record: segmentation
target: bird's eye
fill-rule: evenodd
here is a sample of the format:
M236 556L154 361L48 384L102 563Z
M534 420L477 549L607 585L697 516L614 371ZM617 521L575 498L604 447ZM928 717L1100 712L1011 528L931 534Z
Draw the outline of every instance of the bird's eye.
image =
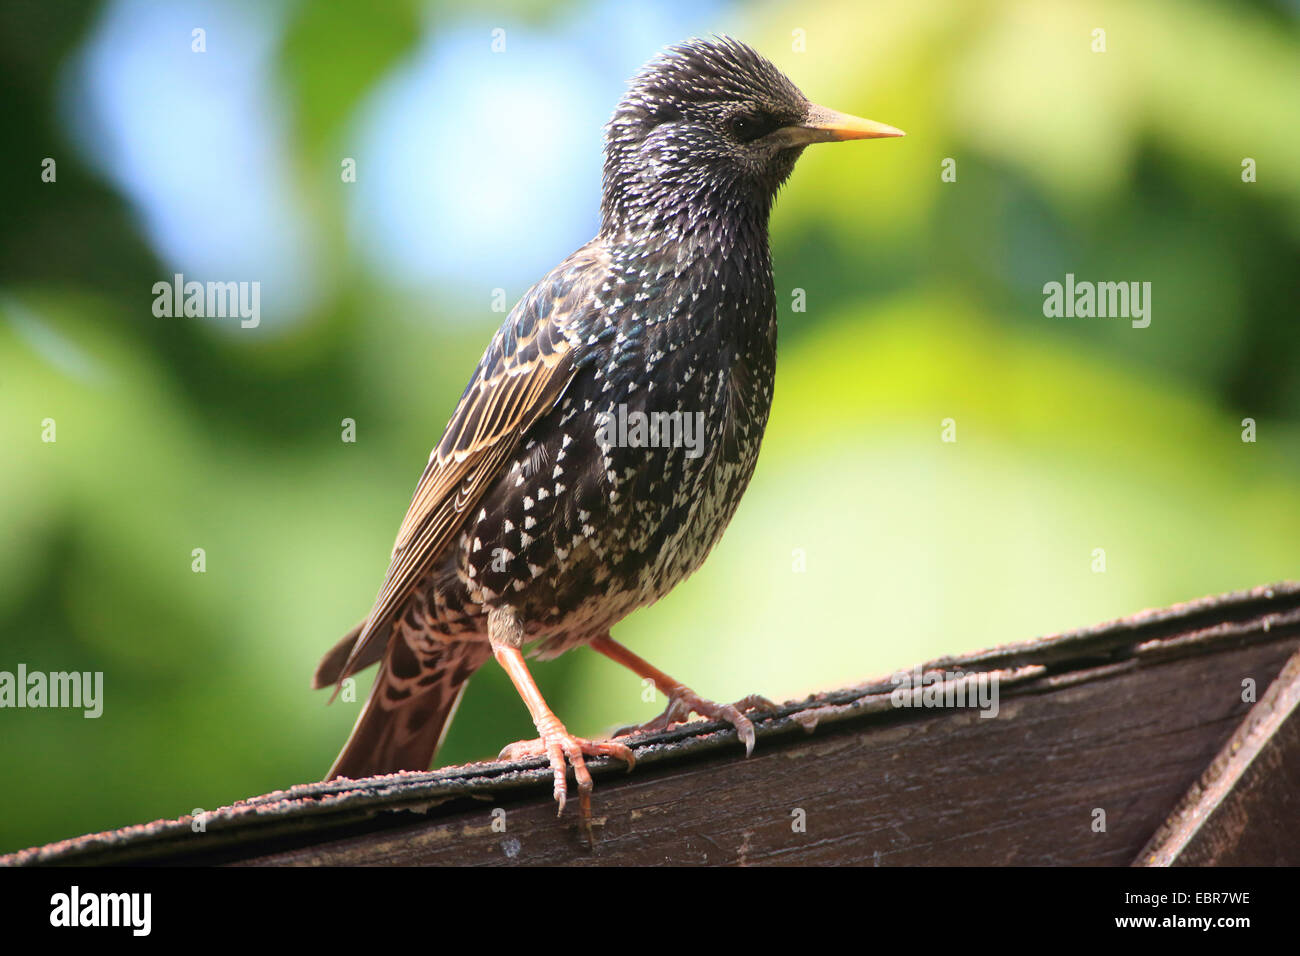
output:
M728 127L731 133L741 142L749 142L765 134L771 125L769 117L760 114L746 113L739 113L728 119Z

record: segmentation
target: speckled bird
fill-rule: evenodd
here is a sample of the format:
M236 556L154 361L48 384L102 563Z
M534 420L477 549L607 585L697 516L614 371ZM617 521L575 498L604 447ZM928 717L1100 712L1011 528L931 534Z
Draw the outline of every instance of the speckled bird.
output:
M469 678L493 656L505 668L533 718L539 738L507 747L502 757L546 756L554 772L554 794L563 813L568 760L578 783L583 819L589 821L591 780L583 756L607 755L633 764L632 750L616 740L596 741L573 737L547 706L524 661L525 647L544 660L584 644L653 681L670 703L653 728L696 715L731 722L749 752L755 737L748 706L711 704L611 639L609 630L630 612L658 600L698 568L727 527L752 476L773 397L777 339L777 312L768 239L768 212L804 148L811 143L902 136L898 129L813 105L772 63L738 40L695 39L667 50L636 74L606 129L600 232L528 291L492 338L428 462L399 530L386 577L369 616L324 656L313 686L328 687L378 661L381 669L363 711L326 779L428 769Z

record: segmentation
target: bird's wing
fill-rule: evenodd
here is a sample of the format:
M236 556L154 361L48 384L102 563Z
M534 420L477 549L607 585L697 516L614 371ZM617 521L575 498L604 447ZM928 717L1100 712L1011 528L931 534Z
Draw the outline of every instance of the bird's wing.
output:
M528 428L557 402L576 371L574 349L581 345L573 330L578 312L587 309L600 264L597 254L584 246L535 287L516 306L492 340L430 458L399 529L387 574L373 607L338 677L349 677L365 658L368 644L378 638L425 571L449 543L466 515L494 480Z

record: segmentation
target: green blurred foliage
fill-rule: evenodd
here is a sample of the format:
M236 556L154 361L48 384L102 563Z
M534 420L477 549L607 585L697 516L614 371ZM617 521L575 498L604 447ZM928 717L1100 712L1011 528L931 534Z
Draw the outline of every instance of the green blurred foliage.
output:
M904 142L810 150L779 201L772 228L783 336L775 410L757 476L733 526L703 570L658 605L632 616L615 635L709 697L793 697L950 653L1085 625L1147 607L1296 576L1300 533L1300 327L1295 320L1300 239L1300 28L1280 7L1231 3L838 2L770 3L714 24L763 48L816 100L904 127ZM347 734L357 709L306 689L317 657L368 610L414 481L499 315L469 311L450 289L443 300L412 302L350 262L337 179L337 145L365 94L412 49L421 32L457 18L453 5L298 4L287 21L277 75L291 108L295 164L339 291L296 327L253 344L196 322L152 319L147 291L166 270L120 198L66 149L55 111L57 66L82 40L97 8L25 3L0 9L0 49L11 86L0 246L0 667L105 672L105 716L91 721L72 711L1 711L0 850L191 810L320 777ZM535 669L544 693L576 733L595 733L656 714L634 676L583 650ZM440 760L481 759L532 730L507 681L491 666L474 680ZM1153 324L1043 318L1042 285L1069 272L1090 279L1140 279L1153 283ZM58 188L39 183L39 158L60 151ZM520 3L498 13L545 26L543 7ZM339 442L341 418L358 420L357 444ZM1241 182L1242 157L1258 160L1259 182ZM957 158L958 182L940 182L942 158ZM1242 418L1258 420L1259 442L1241 442ZM207 573L191 573L191 549L206 548ZM1095 26L1107 29L1107 53L1088 49ZM794 28L807 30L809 53L790 51ZM40 441L42 419L57 420L57 443ZM945 418L957 421L957 443L938 440ZM807 311L790 312L793 289L807 290ZM1097 547L1106 548L1106 573L1091 570Z

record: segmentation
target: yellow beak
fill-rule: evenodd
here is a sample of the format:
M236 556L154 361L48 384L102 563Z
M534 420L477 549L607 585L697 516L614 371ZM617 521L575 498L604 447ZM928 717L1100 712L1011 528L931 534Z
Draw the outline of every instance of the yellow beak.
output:
M797 124L783 128L777 132L792 145L865 139L901 137L906 133L889 125L839 112L817 105L811 105L803 120Z

